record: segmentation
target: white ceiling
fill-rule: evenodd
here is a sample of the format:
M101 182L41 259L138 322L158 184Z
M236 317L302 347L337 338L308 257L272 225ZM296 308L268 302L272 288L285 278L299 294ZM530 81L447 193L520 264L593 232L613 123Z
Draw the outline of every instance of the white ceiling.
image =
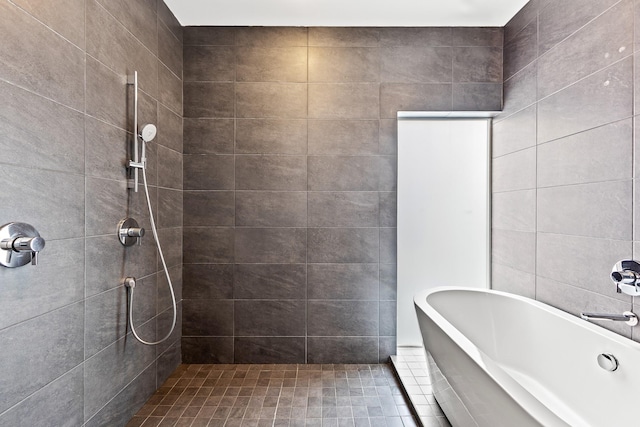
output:
M336 0L164 0L183 26L347 26L352 27L369 26L504 26L529 0Z

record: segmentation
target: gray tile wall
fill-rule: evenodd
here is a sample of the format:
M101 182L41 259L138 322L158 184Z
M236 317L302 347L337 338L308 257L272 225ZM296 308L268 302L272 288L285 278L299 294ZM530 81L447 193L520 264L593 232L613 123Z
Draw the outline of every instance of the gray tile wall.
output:
M640 2L636 0L592 0L586 1L532 0L505 26L504 63L504 113L495 120L493 128L493 287L529 296L575 314L581 311L619 312L632 308L632 298L616 293L609 276L612 265L621 259L639 255L637 220L640 206L635 192L638 166L634 153L638 108L637 88L640 84L633 64L637 60L638 14ZM604 323L603 325L627 336L633 335L630 326Z
M150 340L165 334L170 324L170 301L150 230L142 192L134 194L126 189L125 163L127 156L131 114L126 75L138 69L141 83L140 105L142 121L158 124L158 137L149 147L149 178L153 203L174 280L181 300L182 250L182 28L161 0L65 0L53 2L32 2L25 0L0 0L0 20L3 40L0 46L0 163L4 185L0 194L0 224L14 221L31 222L47 241L37 267L0 268L0 299L4 305L0 318L0 425L7 426L123 426L180 362L181 325L166 344L152 348L136 343L126 327L126 292L119 282L124 275L139 277L134 316L141 334ZM134 215L149 231L142 246L122 248L114 233L119 219Z
M499 28L246 28L186 27L184 35L184 243L184 278L183 359L189 363L314 363L386 361L395 352L396 118L397 110L493 110L501 108L503 33Z

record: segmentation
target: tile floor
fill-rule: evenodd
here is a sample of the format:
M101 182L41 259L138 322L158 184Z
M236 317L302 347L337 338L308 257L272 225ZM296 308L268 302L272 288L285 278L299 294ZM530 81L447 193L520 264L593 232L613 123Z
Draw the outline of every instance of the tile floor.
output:
M396 356L391 356L391 363L402 383L404 389L410 400L410 404L418 415L421 423L425 427L451 427L451 426L436 401L432 391L424 347L398 347Z
M334 365L235 365L181 365L128 423L128 427L148 426L237 427L418 427L390 365L382 364Z

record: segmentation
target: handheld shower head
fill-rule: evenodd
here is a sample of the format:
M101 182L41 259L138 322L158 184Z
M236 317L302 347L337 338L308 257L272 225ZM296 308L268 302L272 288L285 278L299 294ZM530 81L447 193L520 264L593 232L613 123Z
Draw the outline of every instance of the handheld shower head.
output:
M139 136L144 142L148 142L152 141L155 137L157 132L157 129L155 125L151 124L146 124L141 127L141 128L139 132Z

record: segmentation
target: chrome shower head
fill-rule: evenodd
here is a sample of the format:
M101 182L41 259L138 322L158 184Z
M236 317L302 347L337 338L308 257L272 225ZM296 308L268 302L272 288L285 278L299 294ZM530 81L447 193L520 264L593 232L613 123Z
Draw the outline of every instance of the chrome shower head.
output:
M146 124L141 127L139 134L139 137L145 142L149 142L153 140L156 136L157 130L156 126L152 124Z

